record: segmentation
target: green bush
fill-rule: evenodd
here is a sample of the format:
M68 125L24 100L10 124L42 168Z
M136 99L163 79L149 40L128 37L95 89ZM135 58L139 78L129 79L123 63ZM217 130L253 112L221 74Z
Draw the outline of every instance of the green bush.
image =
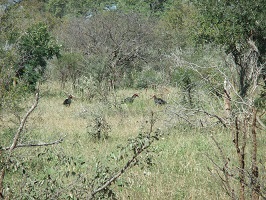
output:
M87 129L88 129L87 132L89 136L90 139L98 141L100 140L104 140L108 138L109 136L109 132L111 131L111 127L110 126L104 117L100 116L96 116L94 119L93 123L88 126Z
M162 73L151 68L145 68L144 70L138 73L137 73L135 81L135 88L147 88L152 86L153 85L159 85L164 83L163 73L162 75Z
M47 60L51 59L55 56L60 57L60 47L55 40L50 34L46 25L42 23L38 23L31 26L24 35L21 36L18 49L20 57L19 63L17 64L16 75L17 78L22 78L30 86L29 89L35 89L36 84L38 80L42 77L45 71L47 63Z

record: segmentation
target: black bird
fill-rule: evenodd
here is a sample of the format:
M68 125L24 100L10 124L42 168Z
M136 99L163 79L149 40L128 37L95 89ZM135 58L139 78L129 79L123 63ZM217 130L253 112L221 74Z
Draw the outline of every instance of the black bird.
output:
M155 95L153 96L155 104L158 105L163 105L168 103L164 100L160 98L157 98Z
M73 96L71 95L69 95L67 99L64 100L63 105L67 106L71 106L70 105L72 101Z
M134 94L132 97L128 97L121 102L124 103L131 103L129 104L133 103L134 99L137 97L139 97L138 94Z

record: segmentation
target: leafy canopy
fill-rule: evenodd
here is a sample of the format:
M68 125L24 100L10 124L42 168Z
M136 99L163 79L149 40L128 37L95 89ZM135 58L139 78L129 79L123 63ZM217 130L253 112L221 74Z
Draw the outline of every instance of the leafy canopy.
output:
M266 11L266 5L264 0L251 1L245 0L240 1L218 0L200 0L202 1L192 0L198 8L200 12L199 20L200 24L196 33L197 40L204 43L207 42L212 42L225 47L227 53L231 53L237 68L238 74L240 95L243 97L247 94L248 89L252 84L252 73L257 70L258 67L262 69L259 77L263 77L264 83L266 89L266 69L265 65L266 57ZM257 54L247 54L251 48ZM266 96L260 95L264 98Z
M47 27L44 23L39 23L34 25L27 30L26 34L22 35L21 39L20 39L18 51L19 51L20 59L18 66L16 77L22 77L30 85L34 87L36 83L41 76L44 72L47 64L46 60L51 59L55 56L60 57L60 47L55 40L49 33Z
M199 20L200 22L200 26L197 33L201 41L208 42L216 42L214 43L225 45L229 48L238 43L242 44L246 43L247 39L251 37L256 43L259 49L260 53L265 54L265 49L266 41L264 36L266 35L266 5L264 0L251 1L245 0L239 1L219 0L221 1L213 0L203 0L199 1L194 1L201 13Z
M45 59L51 59L54 55L59 56L60 47L56 42L50 35L45 24L41 23L37 23L39 24L34 25L27 30L26 34L22 36L19 45L19 51L22 58L23 58L24 64L29 64L33 66L38 66L45 67L46 63Z

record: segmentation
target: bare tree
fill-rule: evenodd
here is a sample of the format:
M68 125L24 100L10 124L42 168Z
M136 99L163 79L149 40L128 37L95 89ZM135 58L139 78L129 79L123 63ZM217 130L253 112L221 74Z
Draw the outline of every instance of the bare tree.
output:
M154 23L151 21L146 21L136 14L125 14L114 12L109 12L101 15L96 15L86 20L82 19L74 19L66 26L62 26L59 35L67 46L68 50L75 52L81 52L84 56L84 62L83 75L92 75L99 82L106 81L113 88L119 84L124 78L130 79L133 71L138 69L152 57L149 51L152 47L152 42L156 41L152 28ZM153 57L154 59L158 59L158 57Z

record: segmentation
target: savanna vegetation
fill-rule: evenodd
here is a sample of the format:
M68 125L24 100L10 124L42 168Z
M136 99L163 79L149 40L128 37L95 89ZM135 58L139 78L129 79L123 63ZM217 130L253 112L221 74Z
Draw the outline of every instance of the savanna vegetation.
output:
M0 7L0 199L6 199L235 199L266 199L266 65L266 5L264 1L188 0L118 0L114 1L102 0L24 0L10 1L0 0ZM68 101L63 106L63 100L68 97Z

